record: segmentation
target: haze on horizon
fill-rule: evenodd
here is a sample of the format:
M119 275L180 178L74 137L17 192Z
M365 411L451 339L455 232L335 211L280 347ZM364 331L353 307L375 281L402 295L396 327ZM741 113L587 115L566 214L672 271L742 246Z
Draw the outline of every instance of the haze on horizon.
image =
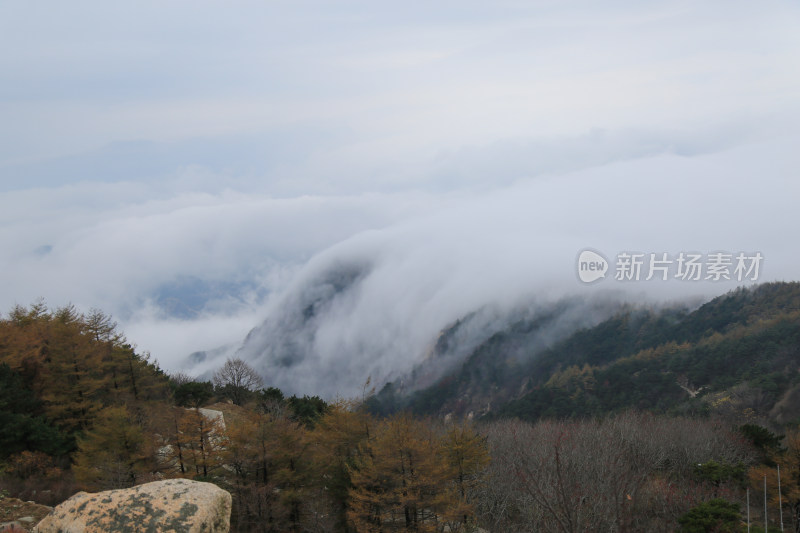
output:
M409 364L438 329L483 305L509 306L525 299L597 292L577 281L573 266L578 251L589 246L605 252L759 251L765 256L761 281L796 279L800 153L800 6L789 1L743 2L444 2L420 7L401 2L293 3L142 2L121 5L91 0L69 3L8 2L0 5L0 178L0 312L42 297L52 306L96 307L112 314L132 341L155 356L167 370L178 369L191 352L239 342L319 272L338 264L369 263L369 275L331 323L330 346L385 346L408 341ZM673 283L626 285L636 297L660 300L721 293L737 284Z

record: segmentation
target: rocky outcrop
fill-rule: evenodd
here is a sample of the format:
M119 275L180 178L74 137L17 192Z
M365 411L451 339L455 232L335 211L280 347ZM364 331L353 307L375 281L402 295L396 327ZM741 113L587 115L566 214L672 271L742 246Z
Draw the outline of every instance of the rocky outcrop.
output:
M58 506L35 527L34 531L39 533L148 532L174 531L187 533L202 532L210 533L228 532L230 527L231 495L213 484L180 479L172 479L140 485L129 489L114 490L92 494L80 492Z

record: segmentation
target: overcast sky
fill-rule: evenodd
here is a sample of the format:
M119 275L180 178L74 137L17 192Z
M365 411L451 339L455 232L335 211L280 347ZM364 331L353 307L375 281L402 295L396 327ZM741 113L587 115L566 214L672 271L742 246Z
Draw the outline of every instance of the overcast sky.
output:
M576 281L574 259L587 246L604 252L761 251L764 255L762 280L797 279L800 184L800 5L791 1L611 2L284 2L148 1L125 3L92 0L69 2L0 2L0 304L2 310L43 297L52 306L98 307L114 315L130 338L172 369L190 352L239 341L305 279L329 262L367 254L375 270L348 312L348 342L360 343L366 333L351 324L386 325L388 344L414 327L416 350L432 332L476 306L548 291L558 294L595 290ZM628 289L664 298L687 293L719 294L727 284L627 285Z

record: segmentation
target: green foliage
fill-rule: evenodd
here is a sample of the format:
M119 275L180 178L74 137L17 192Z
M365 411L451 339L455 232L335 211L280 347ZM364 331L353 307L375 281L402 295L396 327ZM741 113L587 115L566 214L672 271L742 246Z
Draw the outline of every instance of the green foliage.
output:
M184 407L198 408L205 404L207 404L214 395L214 385L210 382L189 382L179 385L175 390L173 395L176 405Z
M280 402L284 402L284 395L282 391L278 388L274 387L269 387L265 389L261 389L258 393L260 401L269 402L269 401Z
M546 417L582 417L631 408L644 409L659 412L718 412L742 418L751 405L723 393L737 387L758 397L759 415L765 416L790 386L800 367L798 345L800 345L800 284L779 284L749 291L740 290L719 298L685 316L632 311L621 314L589 330L578 332L535 359L526 371L532 386L530 392L500 408L499 416L515 416L531 420ZM718 390L718 396L704 403L703 395ZM751 434L755 438L770 438L766 435ZM771 301L766 294L780 302Z
M682 533L694 533L717 532L721 533L734 532L740 532L742 518L739 506L740 505L718 498L700 504L678 519Z
M293 419L302 423L309 428L313 428L316 422L326 411L328 407L327 403L318 396L309 396L305 395L301 398L293 396L288 399L288 404L293 414Z
M745 424L739 428L740 432L758 449L764 454L776 453L782 450L781 445L784 435L777 435L765 428L761 426L753 424Z
M24 385L22 376L3 363L0 367L0 433L0 461L14 454L27 450L44 452L48 454L57 455L67 452L71 446L69 439L50 424L41 414L41 406L31 390Z
M258 390L255 394L257 408L260 413L273 413L278 414L282 413L285 409L287 402L282 391L278 388L274 387L268 387L268 388Z
M740 484L744 484L747 468L743 463L731 464L710 460L695 466L694 471L697 478L702 481L710 482L715 486L719 487L722 483L734 481Z

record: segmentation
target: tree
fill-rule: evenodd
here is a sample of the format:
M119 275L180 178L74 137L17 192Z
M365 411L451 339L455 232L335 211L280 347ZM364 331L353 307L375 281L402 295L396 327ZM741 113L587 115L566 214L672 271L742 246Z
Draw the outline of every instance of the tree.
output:
M53 315L47 338L47 361L46 384L42 395L49 417L55 420L59 426L71 432L78 432L86 429L99 411L103 408L102 397L110 387L111 377L104 373L102 354L95 350L94 339L83 332L82 318L71 305L57 310Z
M378 424L374 436L360 454L351 470L352 487L349 492L350 498L348 516L358 532L408 531L425 532L441 531L445 522L451 522L452 517L445 516L449 510L456 509L458 514L464 512L452 479L452 471L442 459L440 438L425 424L404 413L384 420Z
M213 381L217 388L221 389L221 393L230 399L235 404L240 406L244 404L254 391L263 386L263 380L259 374L250 366L240 358L229 358L222 367L215 372L213 376Z
M800 429L794 429L787 432L784 442L784 448L779 448L769 455L770 463L780 465L781 483L780 499L777 487L778 483L776 466L762 465L750 469L748 474L752 488L757 491L763 491L765 475L767 484L767 490L769 497L769 505L771 509L776 509L781 504L791 509L791 513L784 513L784 516L791 515L794 531L800 533Z
M478 505L482 525L492 530L557 532L598 531L673 531L678 527L677 519L694 506L717 495L729 499L738 498L739 488L735 480L740 465L752 462L752 452L740 436L710 421L660 417L631 413L626 413L603 419L580 421L543 421L533 425L515 421L502 421L486 428L492 459L485 484L481 489ZM698 464L709 464L713 461L714 467L696 469Z
M296 396L289 397L288 402L289 406L293 414L293 419L304 424L309 428L312 428L316 422L325 412L328 406L326 402L317 396L310 396L304 395L301 399Z
M124 407L107 407L99 413L91 428L78 442L78 450L74 457L75 463L73 469L77 480L91 490L106 490L134 486L141 475L146 472L145 438L141 428L131 420L130 412Z
M223 465L223 453L227 446L227 438L224 428L224 421L199 408L186 409L179 407L175 407L162 415L163 419L159 421L159 442L155 447L154 454L159 461L158 470L182 477L206 478L216 474ZM155 418L159 415L151 415Z
M222 453L225 448L226 442L225 436L220 420L208 417L199 409L191 409L184 412L179 422L179 437L183 451L187 451L190 459L190 465L194 468L196 477L207 478L223 465Z
M323 526L323 530L332 523L327 486L328 480L316 474L307 431L303 425L278 412L254 412L246 411L232 419L228 427L228 438L223 455L228 469L234 473L230 489L237 499L236 521L239 528L251 531L308 531L311 523L316 528Z
M42 411L49 421L71 438L88 428L99 411L108 405L126 405L133 410L141 411L143 402L164 399L166 391L166 378L155 363L148 363L148 357L137 354L131 346L124 343L124 336L116 331L116 324L100 311L92 310L88 316L81 314L71 305L49 312L42 302L28 309L17 305L8 319L0 321L0 360L20 375L42 406Z
M267 387L269 388L259 390L256 395L257 403L257 410L262 413L268 413L277 416L282 415L286 412L287 403L283 393L281 390L275 387Z
M712 483L715 488L719 488L724 482L738 482L743 484L745 478L746 466L741 462L732 465L727 463L712 460L699 464L695 467L695 474L700 480Z
M353 487L351 480L351 472L358 460L360 451L365 449L366 443L375 424L375 420L362 410L353 402L338 400L330 405L316 423L309 439L312 444L311 451L318 485L323 486L330 498L337 529L341 531L348 531L347 513L349 498L349 492Z
M0 429L0 461L13 454L28 450L38 450L54 455L65 452L69 447L69 440L62 435L40 415L40 403L34 396L32 391L25 387L21 375L11 370L8 365L0 362Z
M194 377L184 372L175 372L169 374L169 380L171 385L176 388L187 383L197 381Z
M478 434L470 423L452 424L441 439L441 456L448 469L448 478L452 480L452 488L454 492L453 505L443 515L448 524L450 531L456 531L460 525L466 525L470 523L474 510L472 502L476 490L482 482L483 474L490 460L486 438Z
M174 397L175 403L179 406L197 408L207 403L213 396L213 385L209 382L198 382L192 381L179 385L174 392Z
M762 458L768 466L774 466L774 462L769 457L776 454L781 451L781 442L785 435L778 435L761 426L753 424L747 424L740 427L740 432L762 453Z
M682 533L704 533L708 532L731 533L742 531L741 524L742 518L739 505L720 498L716 498L696 506L678 519Z

